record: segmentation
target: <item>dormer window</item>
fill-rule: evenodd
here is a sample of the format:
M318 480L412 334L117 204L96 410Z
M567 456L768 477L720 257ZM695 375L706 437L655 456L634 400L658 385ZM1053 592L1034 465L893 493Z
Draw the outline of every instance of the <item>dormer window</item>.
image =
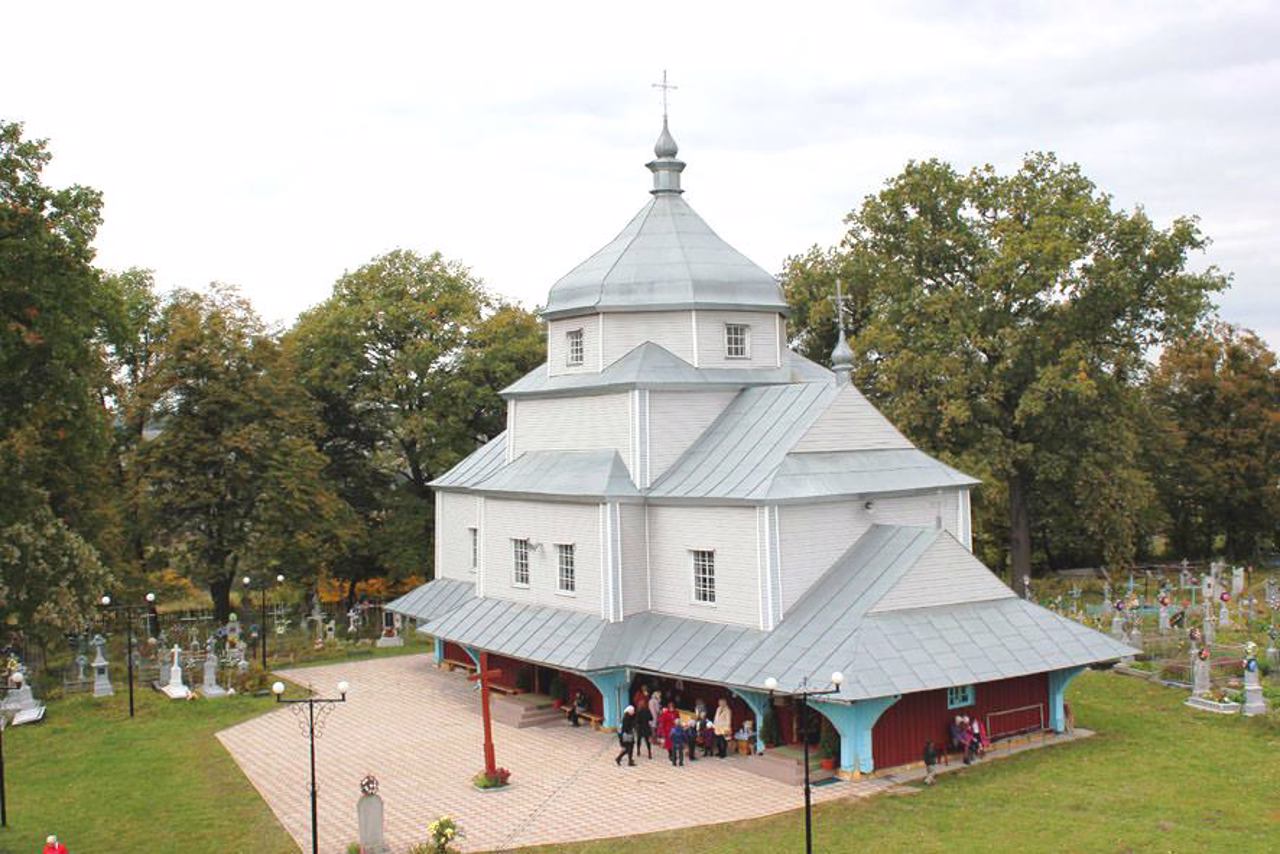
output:
M567 347L566 349L568 366L580 366L584 364L584 331L580 328L567 332Z
M736 359L746 359L750 357L749 348L749 325L737 323L726 323L725 328L725 349L727 358Z

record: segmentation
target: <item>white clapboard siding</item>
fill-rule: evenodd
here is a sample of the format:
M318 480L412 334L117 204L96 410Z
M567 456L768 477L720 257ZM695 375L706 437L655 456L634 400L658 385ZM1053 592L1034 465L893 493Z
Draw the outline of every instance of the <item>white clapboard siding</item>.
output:
M822 575L874 524L935 527L941 511L944 529L956 534L957 510L955 489L947 491L877 499L869 512L863 499L809 504L784 505L780 509L779 535L781 543L781 580L783 609L784 615Z
M650 312L611 312L604 315L603 365L607 367L624 356L636 347L648 341L659 345L686 362L693 363L693 336L691 311Z
M483 590L486 597L557 607L601 614L601 558L599 505L555 502L538 502L487 497L485 503ZM558 594L558 556L555 546L560 543L575 545L576 593L571 595ZM529 551L530 583L528 589L513 586L513 547L511 541L515 538L527 538L541 546Z
M759 623L759 573L756 534L756 507L704 507L651 505L649 509L650 559L653 611L661 613L707 621L756 627ZM715 551L716 604L710 605L693 602L693 566L692 553L694 549Z
M581 373L594 373L600 371L600 339L601 319L599 315L586 315L560 320L553 320L548 323L548 371L551 376ZM568 353L567 332L581 328L583 336L584 359L581 365L571 366L567 364Z
M794 447L794 452L826 452L848 450L913 448L912 443L904 436L853 386L845 386Z
M621 566L624 616L648 610L648 577L645 520L645 508L639 504L624 504L620 506L621 526L621 547L622 561Z
M512 458L526 452L542 450L592 450L605 448L619 451L624 461L632 461L630 445L630 393L565 397L520 399L516 408Z
M675 392L651 391L649 395L649 466L650 482L656 481L675 460L679 458L725 409L737 393L735 391Z
M1016 595L954 538L942 534L926 551L888 593L871 609L870 613L983 601L1005 598L1012 598Z
M478 499L476 495L438 491L436 495L437 513L435 535L437 539L437 557L436 576L471 582L475 582L475 574L471 567L471 539L470 528L478 526Z
M777 322L773 313L698 310L697 314L698 366L702 368L775 368L778 363L778 351ZM725 327L726 323L743 323L749 325L749 358L727 358L725 343Z

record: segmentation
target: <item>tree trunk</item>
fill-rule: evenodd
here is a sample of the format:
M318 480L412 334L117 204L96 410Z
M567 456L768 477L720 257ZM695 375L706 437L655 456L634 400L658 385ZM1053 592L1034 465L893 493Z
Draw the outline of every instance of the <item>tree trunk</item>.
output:
M232 576L223 576L211 580L209 584L209 591L213 602L215 619L217 623L224 624L228 621L231 611L230 594L232 587Z
M1011 575L1010 584L1016 591L1022 583L1023 576L1031 576L1031 529L1029 512L1028 479L1025 473L1020 469L1016 469L1008 481L1009 503L1009 540Z

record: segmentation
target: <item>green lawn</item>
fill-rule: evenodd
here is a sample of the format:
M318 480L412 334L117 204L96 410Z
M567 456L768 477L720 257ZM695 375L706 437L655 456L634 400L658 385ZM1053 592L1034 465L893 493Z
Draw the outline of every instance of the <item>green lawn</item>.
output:
M1069 694L1079 725L1098 730L1098 736L1079 742L1026 753L941 777L936 786L909 797L879 797L855 803L830 803L814 810L814 851L1009 852L1280 852L1280 722L1274 712L1265 720L1221 717L1192 711L1182 705L1185 693L1120 675L1086 672L1074 682ZM753 852L777 854L803 849L803 813L799 811L766 819L551 849L541 851L679 854L683 852ZM643 793L637 793L636 805L602 805L602 811L622 822L630 809L643 807Z
M1280 838L1280 719L1246 720L1195 713L1181 705L1184 693L1113 674L1085 673L1069 692L1080 724L1100 731L1095 738L984 764L972 770L942 776L937 787L913 795L825 805L815 810L815 851L857 851L870 844L878 851L1104 851L1278 851ZM138 692L138 718L128 721L124 693L102 703L83 696L54 703L46 722L5 732L10 828L0 832L0 852L37 852L46 833L57 832L75 854L126 852L264 852L270 854L297 850L212 734L271 708L271 699L239 697L216 701L172 702L149 690ZM802 814L798 811L768 819L554 849L575 852L794 852L802 842ZM623 822L631 810L644 809L643 791L632 804L601 804L602 814Z

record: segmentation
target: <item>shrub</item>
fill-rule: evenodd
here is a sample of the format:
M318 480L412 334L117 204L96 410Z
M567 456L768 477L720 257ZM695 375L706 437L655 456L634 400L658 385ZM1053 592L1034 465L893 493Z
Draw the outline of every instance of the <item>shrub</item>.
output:
M511 774L508 769L498 767L493 776L490 776L483 770L473 777L473 784L477 787L482 789L495 788L507 785Z
M838 756L840 749L840 736L833 726L824 719L821 725L821 733L819 745L819 754L822 759L834 759Z
M759 736L762 741L768 746L772 747L778 745L778 726L776 714L772 704L766 710L760 725Z
M410 847L410 854L446 854L456 850L451 843L464 835L455 820L449 816L442 816L428 826L429 841Z
M346 848L346 854L364 854L363 850L359 842L349 842Z

